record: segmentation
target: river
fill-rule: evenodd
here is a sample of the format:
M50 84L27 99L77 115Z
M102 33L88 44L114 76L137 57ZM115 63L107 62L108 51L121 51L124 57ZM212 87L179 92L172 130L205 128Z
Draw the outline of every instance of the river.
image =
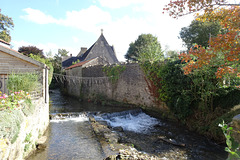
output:
M111 127L116 127L121 126L125 132L121 132L122 138L121 142L131 144L140 151L156 155L161 159L174 159L219 160L227 158L227 154L224 150L224 146L219 145L211 141L204 137L189 131L182 126L176 123L167 121L163 119L159 119L152 117L138 109L122 107L115 107L99 106L92 103L82 102L72 98L63 96L59 90L52 90L50 94L51 105L50 110L50 114L54 117L50 121L49 130L45 133L48 137L46 149L41 151L37 152L28 158L30 160L101 160L105 158L105 155L88 119L89 114L94 115L97 120L106 120ZM69 116L59 117L57 113L68 113ZM178 144L177 146L167 142L172 142Z

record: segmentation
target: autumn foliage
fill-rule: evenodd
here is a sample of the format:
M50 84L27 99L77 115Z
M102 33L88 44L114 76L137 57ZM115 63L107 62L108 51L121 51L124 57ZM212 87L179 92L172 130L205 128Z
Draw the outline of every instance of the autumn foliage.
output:
M234 6L237 4L231 4L227 3L227 0L176 0L172 1L172 0L170 2L163 10L167 11L171 17L176 18L190 13L194 13L203 10L205 13L213 11L215 7L228 6Z
M224 34L219 34L213 38L209 37L209 47L205 48L197 44L186 53L181 53L180 57L186 64L184 68L185 74L189 74L195 70L200 69L207 66L217 68L216 77L218 78L222 78L225 76L230 77L228 76L240 77L240 14L240 4L227 4L225 0L178 0L176 1L172 1L167 5L165 9L169 14L171 16L175 18L190 13L199 11L204 9L204 14L200 16L197 12L195 15L196 20L204 22L219 22L219 23L224 31Z

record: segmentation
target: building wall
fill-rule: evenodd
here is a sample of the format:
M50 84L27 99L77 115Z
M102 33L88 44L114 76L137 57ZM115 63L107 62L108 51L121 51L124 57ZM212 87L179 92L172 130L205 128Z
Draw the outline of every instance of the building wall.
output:
M75 68L74 68L66 70L66 75L71 76L80 76L81 78L82 74L82 67L77 67Z
M104 77L105 75L102 70L103 65L96 65L98 66L86 67L84 68L82 74L83 77Z
M126 66L126 70L122 72L117 82L113 83L106 77L102 70L102 66L96 66L83 68L82 72L83 76L82 81L76 84L71 83L68 79L66 87L69 94L75 96L85 98L93 98L97 96L102 96L114 100L121 102L124 102L132 104L145 106L157 108L161 108L162 109L167 107L164 103L156 104L153 98L149 92L147 83L143 72L138 64L123 64ZM92 77L90 78L83 78L85 77Z
M28 62L20 59L8 54L1 51L0 52L0 74L8 74L13 72L17 73L18 72L29 72L34 71L38 69L39 69L39 67Z
M81 66L78 66L70 69L66 69L66 75L69 76L85 77L93 77L93 75L92 74L88 74L86 70L85 72L86 68L90 68L88 67L92 68L94 66L101 65L105 64L103 59L99 57L97 57L89 61ZM91 73L92 71L96 72L92 69L91 68ZM84 73L83 71L82 67L83 69L84 67ZM104 76L102 73L101 76ZM96 68L100 68L102 67L98 67Z

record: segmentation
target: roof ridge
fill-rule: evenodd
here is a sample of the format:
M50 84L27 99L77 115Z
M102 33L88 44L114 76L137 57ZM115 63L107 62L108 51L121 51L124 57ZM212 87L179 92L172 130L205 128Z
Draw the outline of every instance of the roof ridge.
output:
M7 42L2 39L0 39L0 43L1 42L5 44L9 45L11 44Z
M35 65L37 65L43 67L45 66L45 64L34 59L25 55L24 55L21 53L13 49L6 47L2 45L0 45L0 50L11 55L21 59L25 61L27 61Z

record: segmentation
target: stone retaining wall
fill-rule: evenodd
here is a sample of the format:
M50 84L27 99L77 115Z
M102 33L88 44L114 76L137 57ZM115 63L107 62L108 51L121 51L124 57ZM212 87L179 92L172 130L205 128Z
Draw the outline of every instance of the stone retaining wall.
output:
M103 71L102 66L97 66L82 68L82 75L91 78L87 79L83 79L82 81L75 81L71 79L67 79L66 88L68 94L73 96L82 98L87 99L93 99L97 97L100 97L122 102L138 105L163 109L167 109L165 103L156 104L153 96L149 93L148 85L143 72L141 68L138 64L128 64L120 64L126 66L126 70L121 73L119 78L114 84L111 80L107 79L106 75ZM105 77L99 77L103 75Z
M32 105L33 103L34 108L33 112L28 115L21 110L19 112L19 116L23 117L22 123L20 125L20 130L18 134L18 136L14 143L10 143L12 141L5 137L0 136L0 159L3 160L19 160L23 159L27 156L34 150L36 149L36 145L37 141L43 134L46 130L49 124L49 103L45 103L45 98L42 97L37 100L32 100Z

